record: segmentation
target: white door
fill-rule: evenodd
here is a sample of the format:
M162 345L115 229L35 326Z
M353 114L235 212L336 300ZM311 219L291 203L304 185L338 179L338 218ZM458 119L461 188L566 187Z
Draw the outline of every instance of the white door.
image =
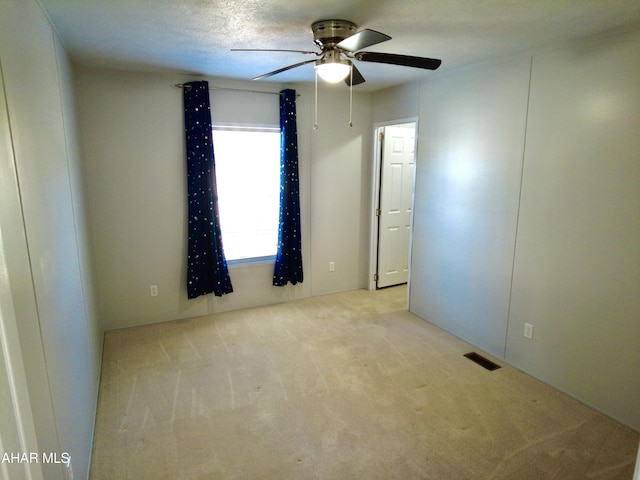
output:
M411 123L400 126L389 126L382 129L380 193L379 210L377 281L376 286L380 288L408 282L410 230L414 172L415 164L415 124Z

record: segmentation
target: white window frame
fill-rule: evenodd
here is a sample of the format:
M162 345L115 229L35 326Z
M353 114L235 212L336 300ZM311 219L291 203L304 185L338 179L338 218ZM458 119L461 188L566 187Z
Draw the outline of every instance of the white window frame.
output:
M227 264L231 266L245 264L274 262L277 254L277 234L279 218L280 164L280 156L278 153L278 162L277 167L278 171L277 182L275 188L277 192L278 213L275 217L275 223L276 237L275 242L276 252L272 255L248 257L229 259L227 257ZM214 136L216 131L260 132L276 133L280 136L280 129L279 125L265 125L243 124L215 123L212 126ZM228 242L225 242L224 222L221 217L221 225L223 245L225 248L225 257L226 255ZM219 176L219 171L217 171L217 177L218 193L220 199L220 190L221 182ZM214 157L218 163L218 157L216 151L216 142L214 137L213 141L214 151Z

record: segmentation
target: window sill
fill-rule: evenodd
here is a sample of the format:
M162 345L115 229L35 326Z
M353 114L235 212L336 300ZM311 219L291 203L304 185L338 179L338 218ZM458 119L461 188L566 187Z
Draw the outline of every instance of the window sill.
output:
M244 266L261 264L270 263L274 263L277 255L272 255L268 256L256 257L237 259L227 261L227 265L230 267L239 266Z

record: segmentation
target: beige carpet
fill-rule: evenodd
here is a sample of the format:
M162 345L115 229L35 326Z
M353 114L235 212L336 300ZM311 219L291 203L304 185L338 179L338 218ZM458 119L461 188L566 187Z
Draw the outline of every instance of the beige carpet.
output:
M175 322L107 332L91 471L92 480L153 479L456 479L560 479L632 479L639 435L507 365L491 373L462 356L473 348L405 311L405 286L373 292L356 291Z

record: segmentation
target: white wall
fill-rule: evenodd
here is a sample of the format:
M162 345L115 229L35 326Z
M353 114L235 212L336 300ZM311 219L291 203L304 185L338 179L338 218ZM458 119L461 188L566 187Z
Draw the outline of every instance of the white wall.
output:
M420 95L421 83L415 82L385 89L377 92L373 95L372 114L374 124L380 123L384 123L418 117L420 104ZM431 75L438 75L434 71Z
M11 1L0 3L0 56L10 135L2 137L2 175L8 201L2 203L2 241L6 264L3 268L15 312L15 319L39 452L71 455L75 478L88 478L101 352L101 332L94 315L91 275L82 208L83 194L75 134L70 69L66 56L45 16L36 1ZM45 478L62 478L63 472L60 465L42 465Z
M311 166L311 200L312 296L349 290L356 288L366 288L368 271L368 251L371 208L370 204L372 149L372 136L370 110L370 95L354 93L353 127L349 127L349 94L347 88L342 84L320 91L319 106L318 131L310 130L311 148L309 155ZM305 96L311 111L312 92L310 88ZM335 271L329 273L329 262L335 262ZM310 119L305 121L308 129L312 124Z
M530 58L523 57L485 67L478 67L456 74L434 76L422 85L418 145L419 157L416 173L413 246L412 251L410 309L422 317L499 357L504 357L513 253L515 240L526 116Z
M640 278L638 274L640 263L640 161L640 88L640 32L633 31L561 45L527 58L516 58L439 75L433 74L420 84L418 156L410 308L415 313L635 429L640 429ZM375 121L413 115L413 108L406 100L407 86L374 94ZM524 322L534 324L534 340L523 338Z
M511 363L640 430L640 221L640 32L573 44L558 50L534 56L521 203L514 271L507 358ZM525 341L522 335L525 322L534 325L534 341Z
M360 200L368 197L370 122L370 94L354 95L354 127L348 127L348 92L347 88L320 86L319 129L314 131L313 91L309 86L295 87L301 97L297 99L304 281L296 286L272 287L273 264L230 266L234 293L220 297L209 295L188 301L186 293L186 181L183 124L182 91L173 85L196 78L191 77L78 68L77 85L88 191L88 208L91 224L101 320L107 329L178 319L362 287L366 285L366 248L368 221L363 212L369 208ZM213 89L211 96L213 122L279 123L278 96ZM210 87L261 89L276 92L285 86L209 79ZM149 297L149 287L158 284L159 297ZM336 272L328 272L328 261L336 262Z

